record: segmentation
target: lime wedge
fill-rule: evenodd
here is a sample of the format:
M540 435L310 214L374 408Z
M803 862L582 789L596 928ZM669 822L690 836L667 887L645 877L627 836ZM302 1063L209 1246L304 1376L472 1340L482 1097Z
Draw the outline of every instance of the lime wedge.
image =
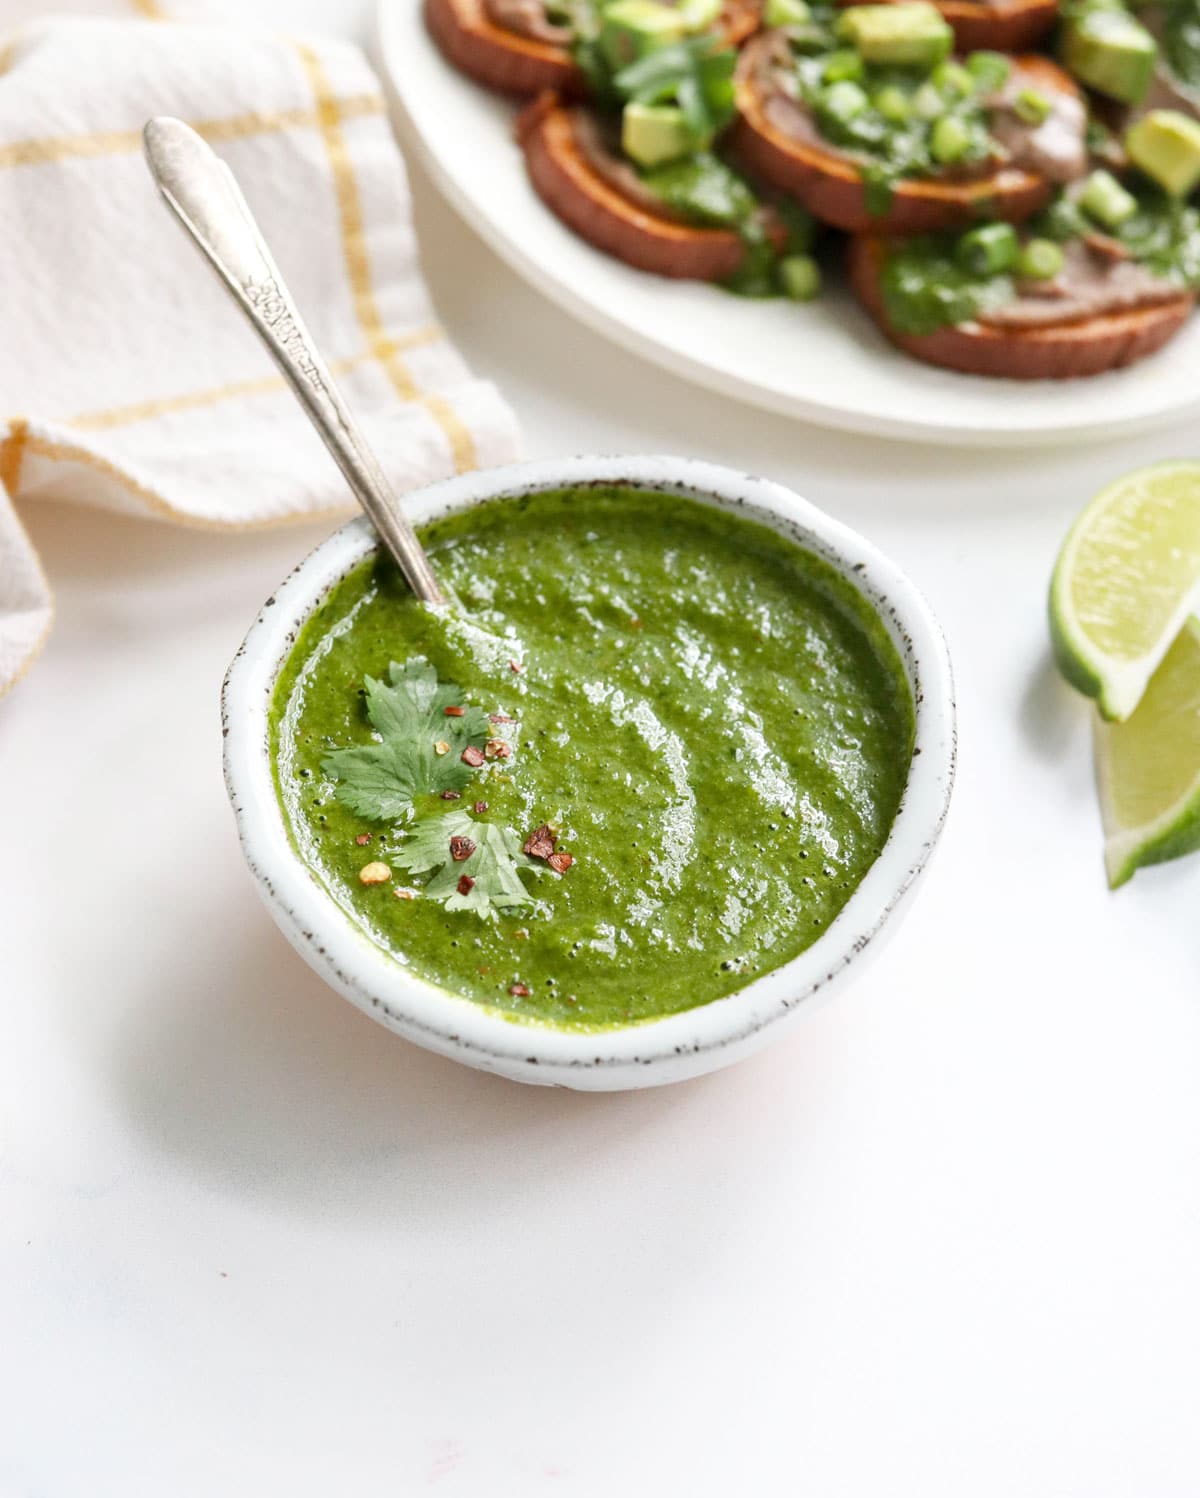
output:
M1106 843L1105 855L1109 884L1114 888L1127 881L1140 866L1172 859L1200 848L1200 619L1189 619L1151 680L1137 708L1124 723L1096 721L1096 766Z
M1134 711L1151 677L1200 599L1200 462L1178 461L1150 466L1122 478L1099 493L1075 523L1059 555L1050 590L1050 625L1057 662L1067 679L1086 695L1096 698L1103 717L1123 721Z

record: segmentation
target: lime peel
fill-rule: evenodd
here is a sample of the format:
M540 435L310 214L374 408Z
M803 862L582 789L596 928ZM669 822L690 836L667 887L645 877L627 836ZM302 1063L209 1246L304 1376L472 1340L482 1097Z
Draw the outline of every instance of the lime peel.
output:
M1051 585L1049 607L1052 642L1060 671L1078 690L1095 699L1103 718L1122 722L1134 712L1148 684L1190 615L1200 606L1200 461L1176 461L1156 464L1128 475L1105 488L1083 511L1062 546Z

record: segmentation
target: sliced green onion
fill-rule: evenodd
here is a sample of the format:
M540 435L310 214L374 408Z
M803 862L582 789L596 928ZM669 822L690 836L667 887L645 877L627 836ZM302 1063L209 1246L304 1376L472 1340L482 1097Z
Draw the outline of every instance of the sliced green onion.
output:
M1017 94L1013 104L1014 111L1023 122L1032 126L1041 125L1051 113L1051 101L1043 94L1031 88L1022 88Z
M966 124L955 115L944 115L934 123L930 137L930 151L935 161L942 164L948 164L961 160L966 154L971 142L971 134Z
M1086 224L1083 216L1076 204L1065 197L1061 197L1046 208L1037 218L1037 226L1042 236L1060 242L1065 242L1078 237L1086 231Z
M958 99L966 99L975 93L976 81L972 74L962 65L952 60L946 60L937 66L931 76L931 80L942 93Z
M783 290L788 297L797 301L806 302L815 298L820 291L821 277L819 266L811 256L800 254L785 256L779 263L779 279Z
M1008 79L1011 71L1011 60L1002 53L984 50L970 53L965 61L966 70L973 76L978 90L981 94L990 94L998 91Z
M1079 206L1087 215L1108 229L1115 229L1137 212L1137 201L1109 171L1098 170L1091 173L1078 199Z
M885 85L876 92L872 99L873 108L890 123L897 124L906 123L910 116L910 100L904 90L894 85Z
M824 63L822 71L823 81L830 84L842 81L862 82L865 76L865 65L860 55L852 49L839 49L829 54Z
M764 11L764 25L769 28L783 27L805 24L811 20L811 10L806 0L766 0Z
M944 113L946 105L942 94L932 82L926 81L916 91L912 97L911 103L913 112L919 118L929 121L934 120Z
M866 93L856 82L846 80L831 84L818 97L818 109L834 119L843 122L851 120L868 108L869 103Z
M1048 280L1059 274L1064 264L1064 253L1060 245L1049 239L1035 238L1029 240L1020 250L1016 267L1018 275L1027 279Z
M957 244L957 258L964 267L975 275L988 276L1001 274L1012 269L1018 258L1020 246L1016 231L1010 223L995 223L978 227L963 234Z

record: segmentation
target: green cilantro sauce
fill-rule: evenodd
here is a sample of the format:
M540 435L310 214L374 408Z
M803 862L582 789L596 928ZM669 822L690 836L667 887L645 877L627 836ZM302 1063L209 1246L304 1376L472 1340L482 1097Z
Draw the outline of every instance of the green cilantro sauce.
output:
M1012 273L982 274L962 255L964 235L942 234L917 236L891 244L881 278L881 289L888 320L901 333L922 336L945 326L957 326L1017 298L1021 290ZM1132 261L1181 289L1200 290L1200 210L1189 203L1177 202L1147 187L1139 187L1137 212L1115 229L1092 223L1068 197L1060 197L1026 226L1031 233L1067 245L1088 231L1101 230L1124 247Z
M599 486L484 505L425 526L422 537L438 574L463 609L437 613L414 602L388 559L369 558L338 585L302 631L276 686L271 721L278 790L296 848L316 878L371 938L420 976L511 1015L573 1028L628 1024L705 1004L797 955L825 931L883 847L900 801L911 758L914 708L900 661L877 616L826 563L755 522L681 498ZM565 874L521 875L535 903L488 920L420 896L423 880L394 865L390 882L363 886L363 865L396 857L408 839L403 824L367 820L344 805L322 767L331 751L372 742L363 683L419 656L460 689L462 703L515 718L512 756L479 769L456 801L418 796L417 819L474 813L525 838L546 822L575 861Z

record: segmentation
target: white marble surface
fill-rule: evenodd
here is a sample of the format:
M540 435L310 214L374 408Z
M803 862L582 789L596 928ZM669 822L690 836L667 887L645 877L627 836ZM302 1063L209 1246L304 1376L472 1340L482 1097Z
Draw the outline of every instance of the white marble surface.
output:
M0 714L0 1495L7 1498L395 1495L809 1495L832 1498L1189 1498L1200 1492L1200 938L1200 860L1141 875L1116 897L1103 889L1084 709L1050 672L1042 616L1047 572L1068 517L1105 478L1145 460L1198 450L1187 430L1089 450L1008 454L944 452L831 435L725 403L640 364L537 300L418 182L420 228L439 311L475 366L504 384L525 423L530 455L602 449L682 451L770 473L869 533L912 571L943 618L960 676L962 772L945 842L915 909L878 968L766 1055L707 1080L648 1094L598 1098L527 1090L436 1060L390 1037L328 992L275 933L242 866L221 786L216 698L223 669L256 606L317 532L217 539L50 506L24 511L58 594L58 625L44 658ZM258 9L352 33L367 7L269 2Z

